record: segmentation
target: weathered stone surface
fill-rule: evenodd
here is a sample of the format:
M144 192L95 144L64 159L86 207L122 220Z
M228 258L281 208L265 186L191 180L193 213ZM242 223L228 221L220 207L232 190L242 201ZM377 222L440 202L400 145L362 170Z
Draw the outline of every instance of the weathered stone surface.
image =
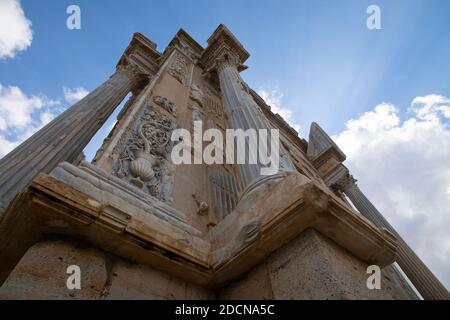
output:
M57 240L40 242L30 248L0 289L0 299L211 299L215 298L213 292L186 282L162 272L137 264L127 262L117 257L106 255L103 251L74 242ZM69 265L78 265L81 270L81 290L69 290L65 284L68 276L66 272Z
M92 248L76 245L62 241L47 241L38 243L29 249L23 257L0 289L0 299L100 299L107 277L104 255L101 251ZM81 290L69 290L66 285L66 281L68 276L67 269L71 265L78 265L81 270Z
M269 276L267 263L263 262L253 269L241 279L235 281L218 292L218 299L231 300L269 300L274 298L271 281Z
M133 264L122 261L117 261L112 268L111 273L111 284L105 295L105 299L213 299L214 295L211 291L191 284L162 272L137 264Z
M324 236L312 229L307 229L293 241L278 250L250 272L245 278L234 282L219 292L218 297L222 299L414 299L414 296L409 295L392 273L387 274L382 270L381 290L369 290L366 285L368 274L366 273L367 265L359 260Z

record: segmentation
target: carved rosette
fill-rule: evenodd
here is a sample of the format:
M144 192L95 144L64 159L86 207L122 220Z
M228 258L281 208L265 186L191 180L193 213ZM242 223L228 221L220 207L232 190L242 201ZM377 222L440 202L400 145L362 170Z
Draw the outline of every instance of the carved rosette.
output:
M172 202L172 196L173 178L174 166L170 160L170 154L173 144L170 138L173 130L176 128L176 122L154 107L147 105L125 132L121 141L119 156L113 167L113 174L161 200L165 202Z

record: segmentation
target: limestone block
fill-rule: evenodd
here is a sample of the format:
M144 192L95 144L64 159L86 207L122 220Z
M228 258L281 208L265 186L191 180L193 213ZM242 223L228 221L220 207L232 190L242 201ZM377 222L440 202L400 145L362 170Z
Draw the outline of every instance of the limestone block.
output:
M312 229L306 229L300 236L270 257L268 262L270 278L275 298L280 299L392 299L391 294L384 289L377 290L369 290L366 286L366 281L369 276L366 272L367 265L333 242Z
M267 300L274 299L267 267L267 263L262 263L250 271L244 278L234 282L219 292L218 298L225 300L248 300Z
M95 249L82 247L63 241L46 241L44 242L39 242L28 250L0 289L0 299L99 299L107 277L106 273L104 256L102 252ZM81 270L81 290L69 290L66 285L66 281L69 276L66 272L69 265L78 265Z
M111 284L109 288L105 290L105 298L108 299L214 299L212 292L161 272L142 265L129 263L121 260L115 263L112 269L111 278Z
M271 254L265 261L253 269L242 278L221 289L218 293L218 299L395 299L415 299L416 297L408 291L395 273L389 268L382 269L381 290L369 290L366 286L366 282L369 275L366 273L367 265L334 242L313 229L307 229L292 241Z

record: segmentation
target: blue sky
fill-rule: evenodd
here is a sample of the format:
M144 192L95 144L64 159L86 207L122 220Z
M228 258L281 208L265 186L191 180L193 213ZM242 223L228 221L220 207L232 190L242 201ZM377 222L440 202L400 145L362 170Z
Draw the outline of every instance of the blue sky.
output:
M448 229L450 222L450 134L448 126L450 117L450 18L450 1L439 0L254 1L193 1L41 0L22 0L21 5L27 20L31 21L32 39L12 56L0 58L0 117L0 141L6 150L39 126L31 121L41 119L44 108L53 116L70 105L62 88L93 90L113 72L116 63L129 42L134 31L139 31L158 44L161 52L181 26L203 46L217 25L224 22L252 55L246 64L250 67L242 75L249 85L264 95L270 103L290 114L290 123L299 124L301 135L307 139L310 122L316 121L337 140L349 157L347 162L368 194L439 276L450 286L450 236ZM11 87L17 88L16 93L33 105L25 109L33 120L22 122L21 129L1 123L2 111L1 98L11 93ZM67 30L66 25L66 9L71 3L81 7L81 30ZM369 30L366 26L367 6L377 4L381 10L382 30ZM85 151L91 157L113 122L111 118ZM2 25L0 20L0 43L2 34L15 31L14 26ZM381 181L390 181L389 187Z
M264 88L281 90L284 96L283 103L294 111L292 116L301 126L301 134L306 136L311 121L316 121L333 135L343 128L346 120L371 108L382 101L388 101L400 106L407 106L415 96L435 92L446 95L450 94L450 58L450 34L450 1L350 1L127 1L107 1L103 0L73 1L23 0L22 4L27 17L33 24L33 42L29 49L12 59L0 62L0 83L18 86L28 93L43 93L52 98L61 96L61 86L72 87L81 86L91 91L113 72L114 65L127 45L133 32L140 31L158 44L158 48L162 50L181 26L202 45L219 23L225 23L252 54L248 61L249 69L242 74L254 89ZM67 15L65 11L69 4L79 4L82 15L82 30L68 30L65 26ZM366 26L366 8L374 2L381 7L382 30L368 30Z

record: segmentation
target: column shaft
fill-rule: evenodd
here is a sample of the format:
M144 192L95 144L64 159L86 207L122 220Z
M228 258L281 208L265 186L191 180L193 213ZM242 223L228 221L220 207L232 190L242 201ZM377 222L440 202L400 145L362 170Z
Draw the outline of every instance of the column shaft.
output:
M249 93L245 89L245 85L239 74L236 65L228 61L223 61L219 64L218 70L220 85L223 96L225 107L229 115L229 124L231 129L242 129L244 130L253 129L257 130L264 129L268 130L268 137L270 137L270 125L260 109ZM261 165L258 158L258 164L249 164L246 160L246 164L238 164L237 166L243 185L243 189L260 176L260 170L263 165ZM246 143L246 152L248 157L248 152L258 152L257 146L251 146ZM289 170L293 168L292 162ZM280 155L282 151L280 145Z
M350 181L343 190L360 213L370 220L379 228L385 228L392 232L397 237L398 241L397 262L401 268L411 281L424 299L429 299L446 300L450 299L450 295L448 291L400 236L362 192L354 181Z
M0 162L0 205L5 209L14 196L25 188L39 172L49 173L58 163L65 161L72 162L79 156L84 148L94 135L124 98L130 91L134 83L133 75L128 68L119 68L107 81L45 126L3 158Z

